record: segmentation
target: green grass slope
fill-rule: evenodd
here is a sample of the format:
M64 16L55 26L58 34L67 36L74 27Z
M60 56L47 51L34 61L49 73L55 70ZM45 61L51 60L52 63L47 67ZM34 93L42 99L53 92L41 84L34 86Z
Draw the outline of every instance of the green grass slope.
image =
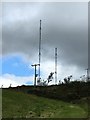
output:
M8 89L3 89L2 94L2 102L3 100L2 106L2 110L3 118L33 118L31 117L40 118L83 118L87 117L87 112L84 108L77 105L76 105L69 103L64 102L59 100L55 100L46 98L40 97L33 95L20 92L17 92L13 90L12 91Z

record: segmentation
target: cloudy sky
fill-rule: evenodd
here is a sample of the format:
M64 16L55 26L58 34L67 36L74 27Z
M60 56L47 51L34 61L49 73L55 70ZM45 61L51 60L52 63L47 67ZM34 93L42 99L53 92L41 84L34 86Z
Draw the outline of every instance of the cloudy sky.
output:
M26 2L15 2L13 3L7 2L2 4L2 58L0 58L0 64L2 60L2 77L0 77L0 86L3 84L5 87L10 85L15 86L25 84L33 84L34 74L34 68L31 67L31 64L38 63L38 56L39 30L40 18L42 21L42 34L41 55L42 53L41 60L41 78L46 80L50 72L54 72L54 60L54 53L56 46L58 50L58 80L62 80L66 77L70 75L74 75L72 79L79 79L81 75L86 75L86 71L85 70L88 66L88 3L82 2L60 2L56 3L54 2L42 3L38 2L34 3ZM52 83L53 85L54 81L53 79ZM38 73L38 68L37 71Z

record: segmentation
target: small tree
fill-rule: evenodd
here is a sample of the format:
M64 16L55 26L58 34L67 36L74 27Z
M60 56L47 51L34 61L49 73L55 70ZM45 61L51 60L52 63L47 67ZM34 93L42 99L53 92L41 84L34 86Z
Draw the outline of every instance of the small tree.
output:
M66 84L68 83L68 79L66 78L64 78L65 85Z
M51 72L47 79L49 84L50 80L51 82L53 78L53 74L55 73Z
M58 85L62 84L61 83L61 80L60 79Z
M68 78L64 78L64 82L67 84L71 82L70 81L72 77L72 75L68 76Z
M37 80L37 84L40 86L47 86L50 81L52 81L53 77L53 74L55 73L51 72L47 79L48 80L44 80L42 81L41 79Z

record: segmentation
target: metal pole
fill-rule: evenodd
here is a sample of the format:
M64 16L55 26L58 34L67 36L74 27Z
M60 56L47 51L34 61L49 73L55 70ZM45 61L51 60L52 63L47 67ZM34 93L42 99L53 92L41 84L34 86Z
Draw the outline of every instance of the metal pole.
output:
M87 73L87 83L89 80L89 69L88 68L86 69Z
M36 64L35 67L35 77L34 86L36 86Z
M40 21L40 29L39 33L40 31L39 36L39 81L40 79L40 70L41 58L41 19Z
M36 71L36 67L41 64L35 64L30 66L35 67L35 73L34 82L34 86L36 86L36 78L37 76Z
M57 48L55 48L55 84L57 84Z

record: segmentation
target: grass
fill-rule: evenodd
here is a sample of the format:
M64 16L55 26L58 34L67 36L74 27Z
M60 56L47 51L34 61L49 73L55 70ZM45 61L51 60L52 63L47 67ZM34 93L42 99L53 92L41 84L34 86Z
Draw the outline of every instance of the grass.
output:
M38 118L83 118L87 117L87 110L80 106L75 104L64 102L59 100L55 100L46 98L40 97L33 95L20 92L17 92L13 90L12 91L8 89L3 89L2 94L2 102L3 100L2 107L3 105L2 110L3 118L33 118L31 117Z

